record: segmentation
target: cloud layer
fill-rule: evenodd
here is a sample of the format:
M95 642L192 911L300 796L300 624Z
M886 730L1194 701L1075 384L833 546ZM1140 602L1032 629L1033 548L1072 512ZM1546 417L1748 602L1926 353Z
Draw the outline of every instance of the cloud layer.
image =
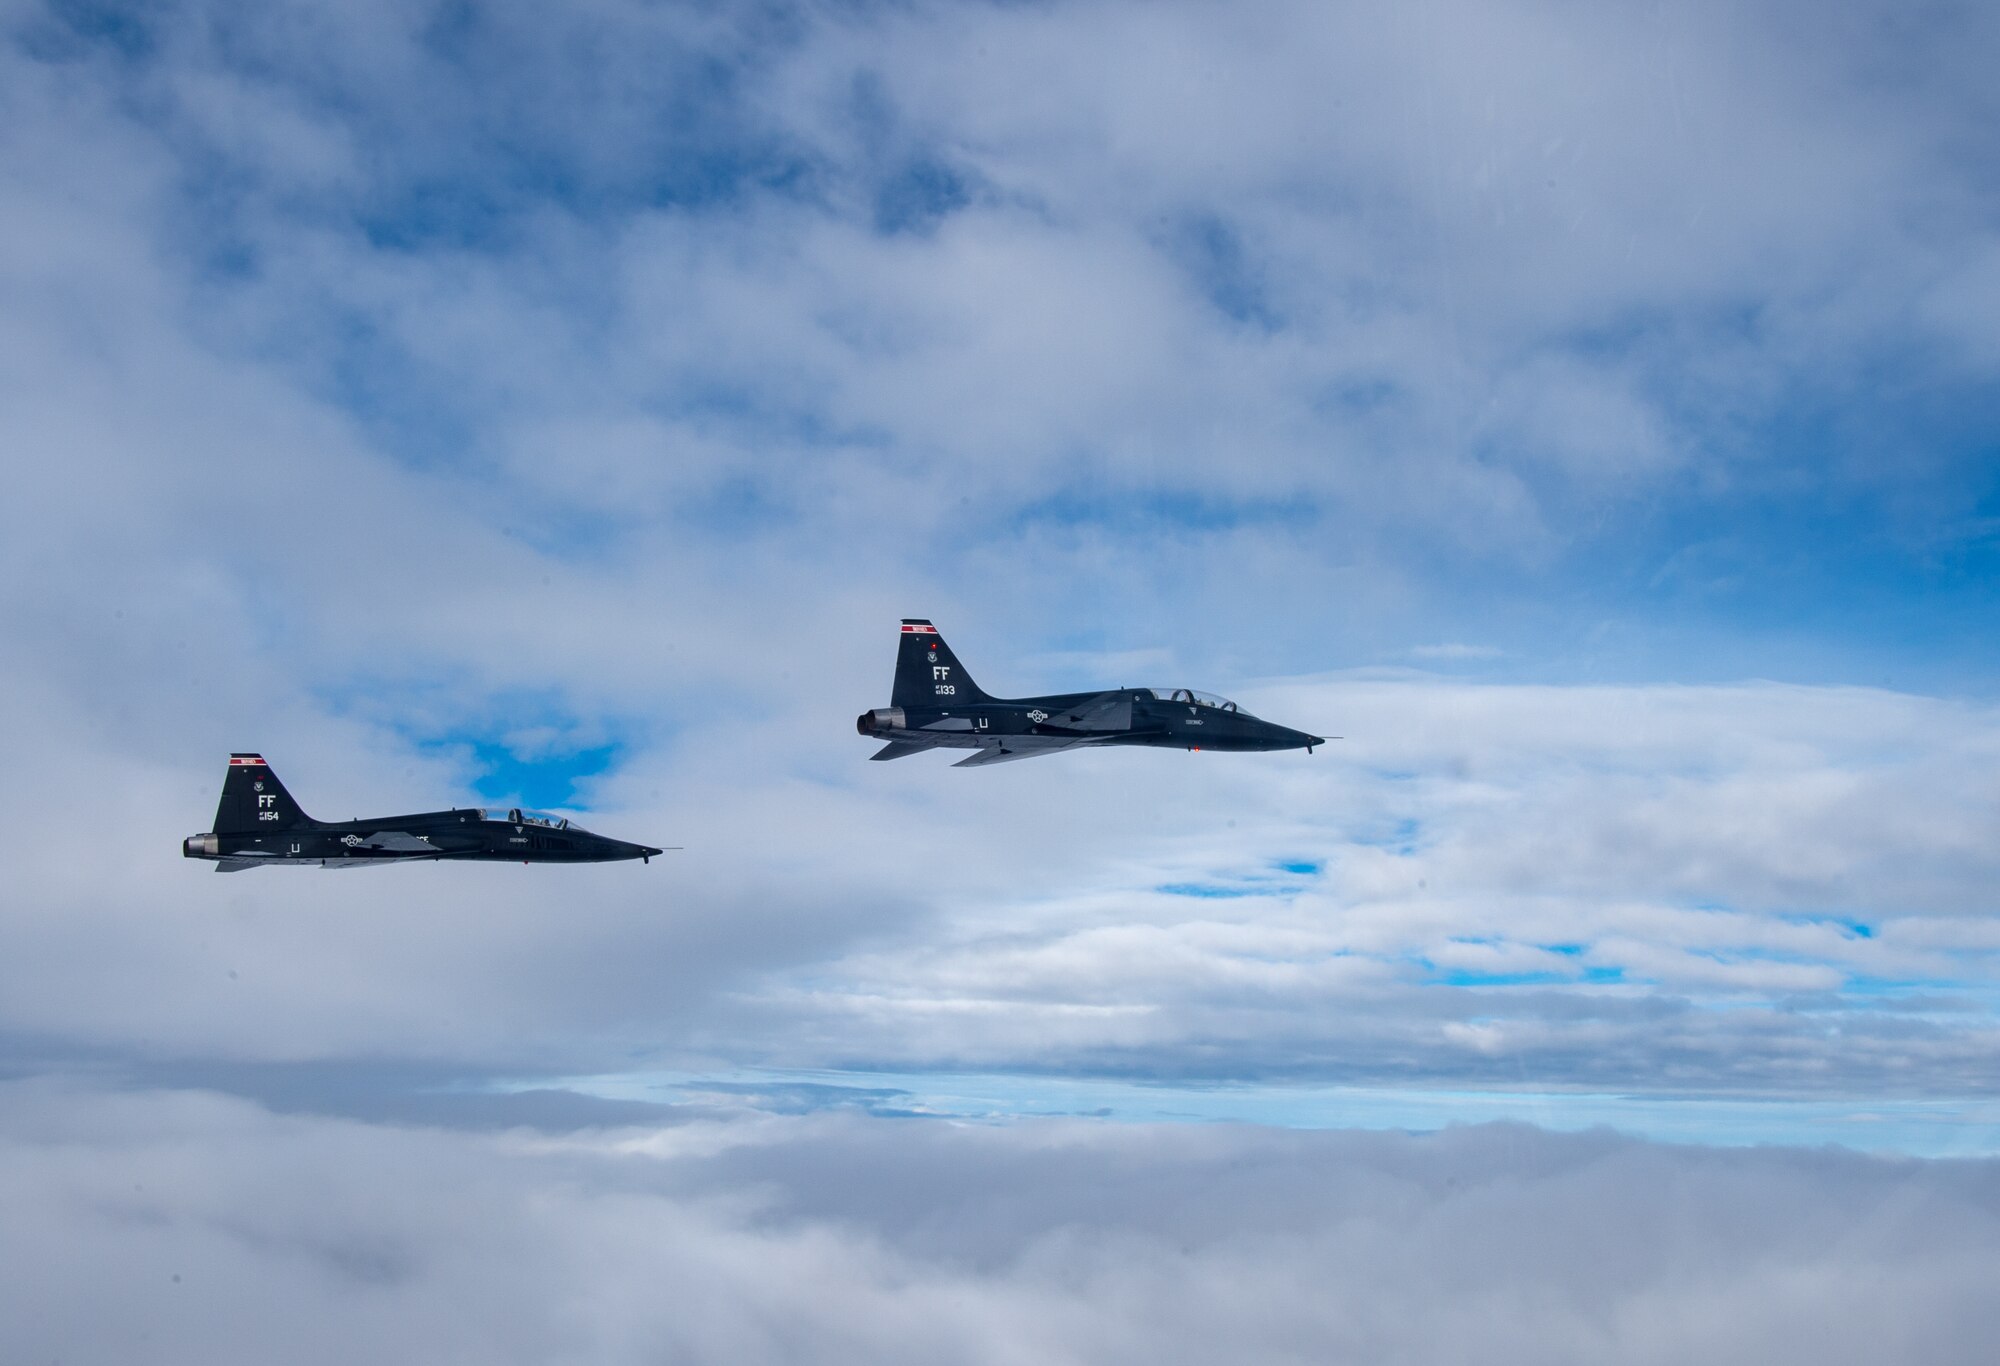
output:
M343 879L277 870L220 879L172 857L189 802L209 800L213 769L153 775L127 799L145 858L80 879L100 835L24 798L14 825L41 852L21 870L0 999L15 1036L163 1059L398 1058L514 1076L739 1067L1083 1073L1184 1083L1243 1081L1896 1099L1991 1096L1997 939L1992 923L1995 716L1990 708L1851 688L1508 688L1407 675L1282 683L1243 695L1261 712L1352 735L1309 758L1103 752L970 775L921 759L867 766L862 741L806 714L763 733L710 736L669 758L637 757L600 787L621 810L596 824L689 846L655 867L553 870L433 865ZM311 806L385 807L407 779L347 788L286 770ZM36 761L56 769L86 751L84 738L50 740ZM98 751L104 772L135 773L129 757Z
M1046 1123L999 1129L844 1119L707 1118L666 1127L550 1134L418 1130L270 1114L240 1102L188 1091L104 1095L11 1085L0 1108L0 1171L9 1210L0 1249L19 1308L3 1331L9 1354L23 1360L192 1362L231 1358L535 1361L1157 1361L1383 1359L1406 1361L1850 1362L1979 1361L1999 1324L1990 1292L2000 1184L1994 1163L1921 1164L1779 1150L1715 1152L1493 1125L1424 1138Z

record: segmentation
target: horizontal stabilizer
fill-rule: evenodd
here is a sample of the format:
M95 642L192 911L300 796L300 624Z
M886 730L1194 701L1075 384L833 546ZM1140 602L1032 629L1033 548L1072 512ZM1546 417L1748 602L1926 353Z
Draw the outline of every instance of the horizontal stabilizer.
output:
M236 872L257 867L268 860L259 858L225 858L218 861L215 866L215 871L224 873Z
M887 744L880 750L870 756L871 760L892 760L923 752L931 746L901 741L894 741Z

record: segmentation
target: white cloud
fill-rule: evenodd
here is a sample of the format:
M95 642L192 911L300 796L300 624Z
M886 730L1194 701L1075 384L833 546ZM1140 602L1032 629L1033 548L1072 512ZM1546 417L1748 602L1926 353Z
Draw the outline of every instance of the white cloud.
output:
M1887 693L1758 685L1728 688L1542 688L1337 678L1244 694L1259 713L1348 735L1312 757L1129 752L1065 756L973 775L921 758L868 766L848 710L805 695L763 721L686 736L672 754L643 750L599 786L598 829L688 848L645 869L405 868L352 879L269 870L222 879L176 857L179 838L205 825L218 775L211 755L129 754L72 708L51 704L38 735L9 741L18 772L83 773L127 855L104 861L101 830L23 787L6 813L22 844L0 992L8 1032L121 1054L252 1059L387 1057L527 1076L672 1066L1048 1069L1114 1075L1828 1095L1988 1095L1999 946L1991 929L1994 716L1988 708ZM341 816L450 799L451 771L350 722L280 768L307 808Z
M1316 500L1349 544L1539 556L1590 534L1598 499L1640 492L1693 462L1714 482L1766 459L1735 435L1787 379L1854 366L1868 339L1918 326L1903 302L1982 245L1966 166L1933 133L1967 98L1957 86L1828 86L1854 54L1806 44L1779 18L1697 8L1674 17L1580 16L1530 4L1384 20L1367 9L1279 8L1252 23L1207 7L1090 5L810 14L776 26L727 8L705 19L602 5L583 21L505 7L429 34L396 13L243 15L221 5L214 25L159 23L152 65L72 62L68 142L149 158L163 182L136 204L175 274L195 251L240 245L251 266L201 277L185 327L228 353L273 358L322 392L357 383L378 422L461 422L433 459L507 457L508 494L656 517L719 483L769 480L850 554L885 512L951 518L963 497L1012 508L1055 485ZM1189 221L1218 223L1285 321L1274 333L1238 325L1173 240ZM928 232L882 235L869 203L901 156L944 162L974 188ZM623 459L578 456L563 434L625 433ZM175 142L123 115L132 85L158 106ZM1908 225L1939 220L1959 234L1949 252ZM32 92L40 64L15 60Z
M766 1004L811 1022L813 1043L787 1063L870 1058L901 1067L1096 1065L1168 1074L1492 1079L1438 1042L1441 1022L1508 1039L1509 1080L1641 1089L1981 1091L1996 960L1942 926L1990 918L1993 715L1959 704L1834 688L1554 689L1359 681L1273 688L1259 712L1304 723L1335 716L1349 740L1313 758L1104 754L970 789L948 774L910 776L959 810L931 817L925 862L936 912L862 951L768 979ZM1003 839L999 854L977 852L983 831L1035 829L1035 813L1064 840ZM1968 993L1959 1019L1937 1016L1938 991ZM1316 872L1273 875L1301 859Z
M0 1109L0 1175L10 1216L0 1228L0 1261L23 1308L0 1328L6 1354L21 1360L203 1362L249 1355L305 1362L478 1356L481 1360L934 1362L1296 1360L1742 1362L1979 1361L1999 1324L1991 1294L1996 1164L1875 1161L1830 1151L1685 1149L1501 1125L1423 1136L1045 1123L1003 1128L833 1117L704 1119L655 1130L476 1134L270 1114L238 1101L194 1093L103 1094L12 1084Z

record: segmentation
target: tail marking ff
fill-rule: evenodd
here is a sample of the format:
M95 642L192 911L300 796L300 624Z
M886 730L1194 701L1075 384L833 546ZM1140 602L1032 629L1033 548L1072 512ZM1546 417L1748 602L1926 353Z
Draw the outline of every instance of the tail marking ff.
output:
M899 649L891 705L897 707L951 710L955 705L993 701L969 675L933 624L927 620L903 619L899 633Z
M260 755L252 753L235 753L230 756L213 829L216 834L240 834L286 830L311 826L315 823L299 806Z

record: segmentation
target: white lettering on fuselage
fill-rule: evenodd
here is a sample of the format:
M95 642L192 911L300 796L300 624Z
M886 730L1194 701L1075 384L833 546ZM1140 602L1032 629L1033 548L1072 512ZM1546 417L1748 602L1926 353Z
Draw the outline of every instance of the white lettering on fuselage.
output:
M933 670L934 680L941 681L948 678L950 670L949 666L933 666Z

